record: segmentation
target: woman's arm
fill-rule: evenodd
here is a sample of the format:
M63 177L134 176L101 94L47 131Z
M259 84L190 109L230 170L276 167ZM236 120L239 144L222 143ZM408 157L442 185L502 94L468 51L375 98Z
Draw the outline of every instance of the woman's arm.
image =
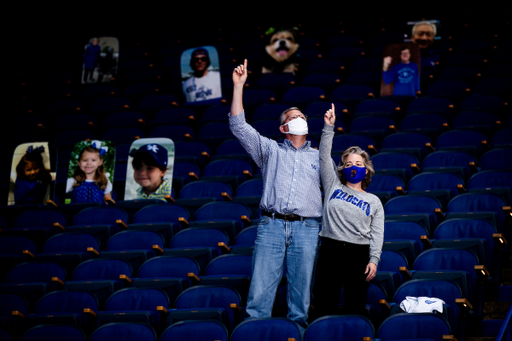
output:
M335 111L334 104L332 104L332 108L328 110L324 116L324 127L322 133L319 149L319 155L320 169L321 177L324 188L330 187L330 184L338 178L335 168L333 166L333 162L331 156L332 146L332 142L334 135Z
M377 266L382 250L384 231L384 210L381 204L377 207L370 226L371 231L370 232L371 236L370 243L370 261L367 266L365 274L367 274L366 280L369 281L374 278L377 270Z

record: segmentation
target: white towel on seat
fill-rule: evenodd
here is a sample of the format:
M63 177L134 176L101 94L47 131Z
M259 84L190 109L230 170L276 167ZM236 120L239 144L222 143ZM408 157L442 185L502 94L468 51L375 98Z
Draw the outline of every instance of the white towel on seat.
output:
M415 297L407 296L400 304L401 309L408 313L421 313L437 311L441 313L443 312L443 307L444 301L438 298L424 297Z

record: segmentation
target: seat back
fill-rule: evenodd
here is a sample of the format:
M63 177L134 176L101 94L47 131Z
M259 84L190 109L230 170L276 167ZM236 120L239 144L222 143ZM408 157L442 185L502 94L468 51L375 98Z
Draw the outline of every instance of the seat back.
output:
M189 257L167 256L157 256L149 259L140 266L138 273L138 277L141 278L168 278L166 277L187 278L187 273L193 273L197 276L199 276L199 265L195 259Z
M184 218L188 221L189 217L189 213L184 207L177 205L150 205L143 208L138 211L134 216L133 223L141 223L162 222L166 222L179 223L179 218Z
M110 238L107 243L106 251L125 250L133 250L137 249L152 250L152 246L156 245L160 246L160 248L164 249L164 241L161 235L155 232L151 231L129 230L125 230L117 233Z
M498 232L502 232L505 222L505 215L502 209L506 204L502 198L493 194L478 194L469 192L469 193L460 194L452 199L448 204L447 209L447 213L456 212L470 212L487 211L494 212L496 219Z
M133 341L147 340L148 341L157 341L157 336L155 331L149 324L138 322L132 322L128 323L108 323L99 327L93 331L89 338L89 341L110 341L114 340Z
M83 280L108 279L113 280L119 280L119 275L126 275L131 278L132 276L132 269L130 264L124 260L110 259L92 259L83 262L78 265L73 272L72 277L72 281Z
M455 167L460 168L461 171L465 180L470 179L469 178L472 173L472 171L470 167L470 163L475 163L476 165L477 157L473 155L464 151L438 150L430 154L425 157L422 164L423 168L423 171L430 171L430 169L436 169L441 167L445 168L448 167L452 168ZM443 173L447 171L443 169Z
M94 249L99 251L100 247L98 238L94 235L82 233L62 233L53 236L48 239L45 243L43 247L43 253L52 252L86 252L88 247L93 247Z
M224 325L220 322L215 320L186 320L184 321L179 321L167 327L162 333L159 340L162 341L185 340L192 341L201 341L209 339L221 341L227 341L229 337L228 331Z
M486 170L488 171L483 170L475 174L468 180L467 185L468 189L480 188L497 187L503 187L508 188L512 191L512 170Z
M404 153L385 152L381 152L372 156L371 159L372 162L376 171L387 169L401 169L405 174L405 181L408 182L412 178L414 174L410 164L415 164L420 166L419 160L414 156L410 154Z
M436 141L437 147L439 149L460 148L468 150L476 156L479 157L483 154L483 148L482 141L486 141L485 135L476 131L464 130L451 130L442 134L438 137Z
M400 267L404 267L409 268L409 265L407 259L401 252L392 250L383 250L381 254L381 258L379 262L378 269L380 271L385 271L398 272Z
M439 225L434 232L434 237L436 241L449 240L459 240L463 241L467 239L485 239L485 251L485 257L489 270L493 271L494 268L495 252L496 245L493 236L497 229L490 223L484 220L470 219L448 219Z
M318 87L312 86L296 86L285 91L282 97L282 102L288 104L292 106L296 106L301 107L315 101L320 101L325 98L326 94L325 91Z
M189 288L183 291L177 298L175 302L175 308L178 309L205 308L222 308L228 314L230 326L228 326L228 330L233 330L235 323L235 317L234 313L230 307L230 304L235 304L241 307L241 298L239 293L234 288L226 286L208 285L209 286L198 285Z
M84 209L76 214L73 220L73 225L83 225L106 224L115 225L117 220L121 220L127 224L128 222L128 215L123 209L114 207L90 207Z
M460 313L460 307L455 303L455 299L459 298L463 298L460 286L454 281L446 279L414 279L402 284L395 292L393 302L399 305L404 300L409 296L416 297L425 297L438 298L444 301L450 311L446 314L449 318L450 325L456 333L458 330Z
M92 311L97 312L98 310L98 303L97 298L88 292L82 291L63 290L61 291L57 291L51 292L39 299L34 310L35 314L46 314L62 312L69 313L83 313L85 308L91 309Z
M416 175L409 181L408 186L408 190L419 190L423 191L430 190L439 190L444 189L449 191L450 195L450 199L459 194L458 192L457 185L464 185L465 183L463 179L452 173L432 172L423 172Z
M430 231L424 226L416 222L410 221L385 221L384 236L384 240L397 239L407 239L416 241L419 246L420 251L423 251L423 244L421 238L422 235L425 235L429 238L431 238Z
M207 276L214 275L241 275L252 276L252 256L247 255L231 254L227 254L216 257L212 260L208 265L205 272Z
M263 184L261 179L253 179L245 181L237 187L235 194L235 196L261 196L263 192Z
M373 146L376 147L376 143L371 137L363 135L357 134L352 134L348 133L343 135L337 135L333 138L333 142L332 149L333 153L341 154L343 152L348 148L352 146L358 146L367 152L371 153L369 146Z
M195 218L196 221L205 220L226 220L224 219L235 220L239 225L240 229L245 225L241 217L244 216L251 217L251 212L249 208L245 205L241 203L233 202L212 202L206 204L202 206L196 211Z
M26 299L22 296L16 294L6 293L0 293L0 300L2 303L0 306L0 316L4 317L12 315L12 311L18 311L23 314L27 314L28 308L28 303Z
M257 231L257 226L251 226L244 228L236 237L234 245L254 245L256 239Z
M202 198L214 198L218 200L223 200L222 192L226 193L231 197L233 197L233 190L227 183L211 181L203 181L199 180L187 184L180 190L179 199Z
M32 240L28 238L24 237L2 237L0 240L0 250L2 250L2 253L8 253L21 255L24 250L27 250L34 254L36 253L36 246Z
M246 161L242 160L237 160L219 159L212 162L205 166L203 170L202 176L214 176L231 175L235 175L244 178L244 171L250 171L253 175L253 168L251 164Z
M66 273L63 267L59 265L54 263L49 263L29 262L27 263L22 263L15 266L7 273L6 278L6 283L18 283L41 282L52 283L52 277L57 277L63 281L66 277Z
M158 306L162 306L167 309L169 306L169 299L167 295L163 290L156 288L149 288L129 287L117 291L110 296L105 303L104 311L111 311L134 310L141 310L156 311Z
M475 302L476 294L477 276L474 270L474 265L479 265L479 261L476 255L472 251L466 250L446 248L434 248L422 252L416 259L413 265L413 269L416 271L445 271L463 272L467 279L468 295L468 299L473 302Z
M382 141L381 146L382 151L389 149L415 148L419 149L419 153L421 160L428 154L427 145L432 142L429 137L423 134L418 133L400 132L386 136Z
M486 152L481 156L479 160L479 164L482 170L512 170L512 148L494 148Z
M13 227L53 227L54 223L58 223L62 225L62 226L66 226L66 221L65 216L61 213L57 211L51 210L30 210L21 213L16 217L13 223Z
M301 335L299 329L298 324L286 318L273 317L275 318L254 318L243 321L234 329L231 335L231 341L239 341L243 340L245 341L268 340L287 340L291 338L297 340L301 340Z
M170 248L195 247L210 247L217 251L217 255L220 255L222 252L218 245L219 242L225 243L225 245L230 245L228 235L224 231L214 228L210 228L190 227L179 232L173 237L170 243Z
M402 339L431 339L435 341L443 341L443 335L451 335L451 329L449 323L442 317L436 314L428 313L400 313L391 316L384 320L380 326L377 335L377 337L384 341ZM403 327L407 325L407 329Z
M391 214L414 213L424 213L430 215L430 226L437 226L437 218L435 212L436 209L442 209L440 202L435 198L425 195L406 195L392 198L386 202L384 206L384 210L386 215Z
M40 325L33 327L28 330L24 332L19 341L30 341L34 340L47 341L63 340L72 341L83 341L87 340L86 336L84 332L80 327L73 325L53 325L50 324L46 325Z
M405 190L406 186L404 180L398 176L394 175L382 174L376 174L372 176L370 185L368 186L367 191L371 193L377 192L381 192L383 191L391 193L391 197L398 195L396 188L401 186Z
M375 338L375 330L373 325L370 320L362 316L350 315L346 315L342 316L325 316L315 320L307 328L304 335L304 341L325 341L346 340L361 340L365 337Z

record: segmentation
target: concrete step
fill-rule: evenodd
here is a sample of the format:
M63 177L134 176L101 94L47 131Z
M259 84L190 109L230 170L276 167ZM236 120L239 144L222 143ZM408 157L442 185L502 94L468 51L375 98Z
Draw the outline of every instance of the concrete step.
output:
M495 341L496 339L496 337L484 337L478 336L480 337L468 337L464 340L467 341Z
M512 303L510 302L484 302L483 310L483 314L484 320L487 319L501 319L505 317Z
M481 332L482 337L492 337L496 338L500 330L502 325L503 325L504 319L483 319L482 324L481 328L482 328Z

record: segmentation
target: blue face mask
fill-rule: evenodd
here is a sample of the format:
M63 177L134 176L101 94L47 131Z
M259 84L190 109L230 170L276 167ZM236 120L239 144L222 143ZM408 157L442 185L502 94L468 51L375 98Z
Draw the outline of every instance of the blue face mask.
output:
M345 178L348 182L353 183L358 183L362 181L365 178L366 174L366 168L364 167L358 167L354 165L348 168L344 168L342 171Z

